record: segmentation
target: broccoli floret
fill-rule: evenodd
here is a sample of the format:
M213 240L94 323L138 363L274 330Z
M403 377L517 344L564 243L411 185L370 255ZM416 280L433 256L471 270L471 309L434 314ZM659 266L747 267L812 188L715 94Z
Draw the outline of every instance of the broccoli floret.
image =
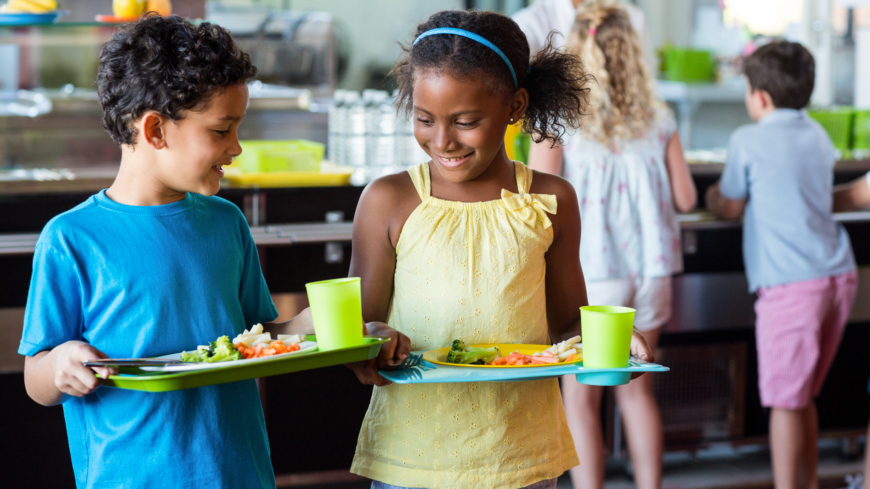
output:
M448 352L447 359L447 363L483 365L494 360L500 356L500 352L497 347L484 348L474 347L465 347L465 350L456 349L452 349ZM456 344L457 339L454 343L454 347Z
M467 351L467 348L463 340L458 339L454 339L451 348L451 350L460 351Z

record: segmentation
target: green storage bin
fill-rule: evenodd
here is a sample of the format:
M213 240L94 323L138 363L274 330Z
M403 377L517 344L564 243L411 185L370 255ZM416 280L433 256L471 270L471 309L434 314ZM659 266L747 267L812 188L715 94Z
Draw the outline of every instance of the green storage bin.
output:
M715 80L715 60L713 54L709 51L673 48L668 48L664 50L664 78L671 81L690 82L710 82Z
M843 152L848 152L851 148L851 143L853 128L853 123L855 112L852 108L844 107L839 108L823 109L818 109L808 110L808 115L818 122L825 130L828 134L835 148Z
M318 172L324 156L325 148L324 144L306 140L290 140L276 141L253 140L249 141L240 141L243 153L234 160L245 173L298 171L311 172Z
M870 150L870 110L858 110L854 112L854 117L852 129L852 148L858 150Z

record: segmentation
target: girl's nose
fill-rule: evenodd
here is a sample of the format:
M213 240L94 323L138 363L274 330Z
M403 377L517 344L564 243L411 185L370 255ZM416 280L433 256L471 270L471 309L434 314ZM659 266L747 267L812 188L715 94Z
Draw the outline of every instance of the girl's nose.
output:
M448 127L439 124L437 128L431 144L433 150L442 155L446 155L451 151L460 147L454 136L453 131Z

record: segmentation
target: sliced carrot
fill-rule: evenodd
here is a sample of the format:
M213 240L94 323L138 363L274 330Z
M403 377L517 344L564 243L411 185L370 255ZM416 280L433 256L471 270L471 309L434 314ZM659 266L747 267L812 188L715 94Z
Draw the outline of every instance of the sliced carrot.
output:
M552 358L554 355L549 351L546 350L541 353L541 356L548 357Z
M574 354L570 354L564 361L565 363L569 363L575 360L576 355Z

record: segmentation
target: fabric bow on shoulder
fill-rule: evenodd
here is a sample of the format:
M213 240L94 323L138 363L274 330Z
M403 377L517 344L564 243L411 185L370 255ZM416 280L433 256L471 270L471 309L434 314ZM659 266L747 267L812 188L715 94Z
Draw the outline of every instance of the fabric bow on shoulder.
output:
M517 218L531 227L536 227L536 221L543 224L544 229L550 228L552 224L547 213L556 215L557 203L556 195L546 194L533 194L523 193L515 194L503 188L501 194L502 201L508 210L512 211Z

